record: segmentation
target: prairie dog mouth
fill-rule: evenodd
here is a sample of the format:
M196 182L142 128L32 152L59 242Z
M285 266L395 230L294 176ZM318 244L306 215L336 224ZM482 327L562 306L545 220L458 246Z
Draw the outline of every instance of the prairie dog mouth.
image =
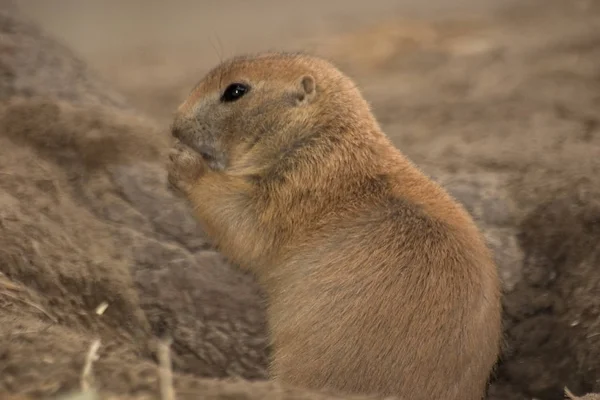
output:
M194 152L200 155L210 168L215 170L219 170L223 169L223 165L217 158L214 149L204 144L191 143L187 140L183 140L177 136L172 146L181 146L185 147Z
M212 149L205 145L202 145L192 148L199 153L205 161L206 161L210 164L216 161L216 157L214 156L214 152Z
M190 149L199 154L205 161L210 162L215 160L214 151L208 146L203 144L199 144L194 141L190 141L188 137L182 134L180 130L173 129L172 135L175 139L173 146L184 146Z

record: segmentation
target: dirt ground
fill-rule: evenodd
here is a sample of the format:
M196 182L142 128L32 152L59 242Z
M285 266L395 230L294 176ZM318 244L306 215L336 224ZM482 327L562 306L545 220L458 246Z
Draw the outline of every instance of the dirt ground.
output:
M169 336L177 399L335 399L335 394L313 393L268 382L266 368L269 352L261 292L252 277L239 272L210 247L186 205L167 190L164 163L171 114L196 81L223 57L266 49L307 50L330 58L358 82L387 134L403 152L461 201L476 219L494 251L504 285L505 347L488 394L488 400L562 399L565 386L577 395L600 391L600 3L592 0L460 0L431 2L372 0L367 7L357 1L286 3L270 0L215 2L139 0L74 1L0 0L0 371L0 399L45 399L79 390L90 381L83 377L87 355L95 339L101 342L90 376L103 399L159 399L160 395L157 343Z

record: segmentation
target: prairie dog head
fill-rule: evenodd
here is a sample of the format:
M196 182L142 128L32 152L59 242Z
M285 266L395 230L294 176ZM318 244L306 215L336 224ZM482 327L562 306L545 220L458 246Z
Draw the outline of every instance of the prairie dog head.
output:
M239 57L223 62L207 74L196 86L185 101L178 109L172 125L172 135L203 156L210 168L217 171L238 168L260 168L266 165L258 165L294 146L305 137L322 128L331 132L334 121L349 123L360 118L356 110L368 108L352 81L327 62L318 58L301 54L263 53L252 57ZM363 107L356 107L356 101L364 103Z

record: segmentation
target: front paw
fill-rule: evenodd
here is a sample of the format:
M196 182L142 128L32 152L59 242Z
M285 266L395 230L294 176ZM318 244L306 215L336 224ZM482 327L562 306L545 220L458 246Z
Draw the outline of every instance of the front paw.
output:
M188 147L177 141L171 149L169 155L169 161L167 169L168 173L168 180L169 184L174 191L180 194L187 195L196 183L206 171L205 163L201 156Z

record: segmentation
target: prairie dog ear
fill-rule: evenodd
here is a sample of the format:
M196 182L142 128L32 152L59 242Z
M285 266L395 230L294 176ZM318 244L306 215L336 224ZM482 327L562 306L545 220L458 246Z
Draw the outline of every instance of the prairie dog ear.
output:
M298 105L308 104L308 103L312 102L316 95L316 83L314 77L310 75L305 75L298 81L297 104Z

